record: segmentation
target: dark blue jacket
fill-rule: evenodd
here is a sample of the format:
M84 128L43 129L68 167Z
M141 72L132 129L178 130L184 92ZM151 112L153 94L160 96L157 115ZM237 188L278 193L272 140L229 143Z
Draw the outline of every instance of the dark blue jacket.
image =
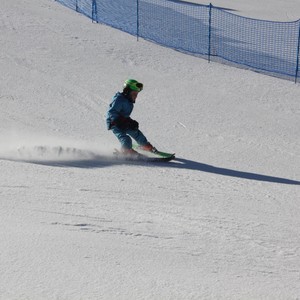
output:
M132 102L121 93L119 92L118 91L112 99L112 102L110 103L109 108L107 112L106 122L107 124L107 128L110 129L116 122L118 120L126 118L129 118L132 112L134 105L134 103Z

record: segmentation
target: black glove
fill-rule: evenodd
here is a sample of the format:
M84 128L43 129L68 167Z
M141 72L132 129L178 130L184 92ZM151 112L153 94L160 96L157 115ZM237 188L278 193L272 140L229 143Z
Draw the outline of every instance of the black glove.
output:
M133 120L129 117L127 118L123 117L119 117L115 122L116 125L119 129L124 130L130 129L133 130L137 130L139 126L139 123L137 121Z
M128 128L129 129L134 130L138 130L139 127L139 123L137 121L133 120L130 118L129 117Z

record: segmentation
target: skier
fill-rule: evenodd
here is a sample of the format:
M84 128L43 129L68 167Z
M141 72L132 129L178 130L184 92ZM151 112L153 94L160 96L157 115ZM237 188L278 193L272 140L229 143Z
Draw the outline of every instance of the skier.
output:
M121 150L124 155L134 156L138 157L139 153L132 148L132 138L136 141L140 149L154 153L158 150L150 144L147 139L144 135L139 129L139 123L136 121L130 118L136 100L139 92L143 91L143 84L133 79L127 79L124 84L123 88L123 92L117 92L112 99L107 112L107 117L106 121L108 130L112 130L112 131L117 138L121 144Z

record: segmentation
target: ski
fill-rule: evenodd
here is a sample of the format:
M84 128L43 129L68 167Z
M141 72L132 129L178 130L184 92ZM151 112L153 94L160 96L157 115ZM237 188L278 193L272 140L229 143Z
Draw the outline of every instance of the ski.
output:
M175 159L175 153L171 153L163 152L158 150L155 152L143 151L145 150L140 149L139 145L134 144L133 147L133 149L144 155L148 157L158 158L162 158L167 161L169 161Z
M120 151L118 149L114 149L114 155L117 159L122 160L136 162L167 162L172 160L175 158L175 154L164 153L162 152L154 154L155 153L149 153L150 155L149 155L138 153L138 155L125 155ZM143 151L146 153L148 153L149 152ZM162 153L161 155L159 154Z

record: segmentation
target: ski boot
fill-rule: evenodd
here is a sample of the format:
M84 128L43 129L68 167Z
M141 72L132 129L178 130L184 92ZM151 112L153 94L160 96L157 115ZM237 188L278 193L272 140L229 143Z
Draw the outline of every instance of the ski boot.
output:
M139 150L140 149L144 151L155 153L156 153L159 151L149 143L145 144L147 145L139 146Z
M122 150L121 151L124 156L130 158L137 159L142 157L142 155L133 149L128 149L122 148Z

